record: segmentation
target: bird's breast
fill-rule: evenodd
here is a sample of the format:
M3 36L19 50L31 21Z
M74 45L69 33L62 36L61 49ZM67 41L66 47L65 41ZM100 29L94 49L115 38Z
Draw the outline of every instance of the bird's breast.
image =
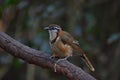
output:
M55 43L51 44L50 45L53 52L53 53L57 53L59 57L60 56L61 57L72 56L72 54L73 50L71 46L67 44L65 44L61 41L59 37L58 37Z

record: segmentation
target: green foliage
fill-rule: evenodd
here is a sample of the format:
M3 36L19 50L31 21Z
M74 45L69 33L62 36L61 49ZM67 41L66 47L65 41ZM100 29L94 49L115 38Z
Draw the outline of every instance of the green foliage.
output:
M19 68L23 65L21 64L25 62L21 60L16 58L15 60L14 58L14 64L16 68Z
M10 5L15 5L20 1L18 0L5 0L5 3L3 3L7 6L6 7Z

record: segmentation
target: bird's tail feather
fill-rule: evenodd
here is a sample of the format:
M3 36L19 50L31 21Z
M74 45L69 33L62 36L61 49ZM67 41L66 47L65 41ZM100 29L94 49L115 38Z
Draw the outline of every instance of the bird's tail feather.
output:
M72 47L74 47L74 49L78 50L78 54L79 54L83 57L82 58L91 71L95 71L95 70L91 63L83 51L80 47L80 46L73 45ZM81 53L82 54L80 54L80 53Z
M84 55L83 53L82 58L85 62L89 68L90 70L94 72L95 70L91 63L85 54Z

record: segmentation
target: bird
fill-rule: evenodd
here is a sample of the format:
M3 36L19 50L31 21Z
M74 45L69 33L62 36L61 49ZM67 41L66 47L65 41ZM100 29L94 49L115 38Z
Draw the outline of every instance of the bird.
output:
M59 25L55 24L51 24L43 29L48 30L49 34L50 46L53 53L54 54L50 57L53 58L61 58L55 63L57 63L62 60L66 60L70 57L74 55L80 55L83 60L91 71L95 71L95 70L92 64L89 59L88 59L86 55L80 46L79 42L76 40L74 38L71 34L63 30ZM56 69L55 67L55 71L56 73ZM56 64L55 65L56 67Z

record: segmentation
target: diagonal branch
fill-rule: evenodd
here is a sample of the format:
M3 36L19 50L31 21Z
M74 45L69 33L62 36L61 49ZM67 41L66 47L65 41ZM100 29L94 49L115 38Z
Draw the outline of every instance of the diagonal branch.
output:
M41 51L36 50L24 45L17 41L12 38L6 34L2 32L0 32L0 47L4 49L4 50L8 52L12 55L22 59L28 62L29 63L37 65L41 67L47 68L54 69L54 67L55 61L49 58L50 56L47 54ZM59 62L56 68L57 69L57 73L60 73L64 75L70 80L96 80L96 79L87 73L82 70L81 68L77 67L76 66L72 64L67 61L62 61L60 62Z

